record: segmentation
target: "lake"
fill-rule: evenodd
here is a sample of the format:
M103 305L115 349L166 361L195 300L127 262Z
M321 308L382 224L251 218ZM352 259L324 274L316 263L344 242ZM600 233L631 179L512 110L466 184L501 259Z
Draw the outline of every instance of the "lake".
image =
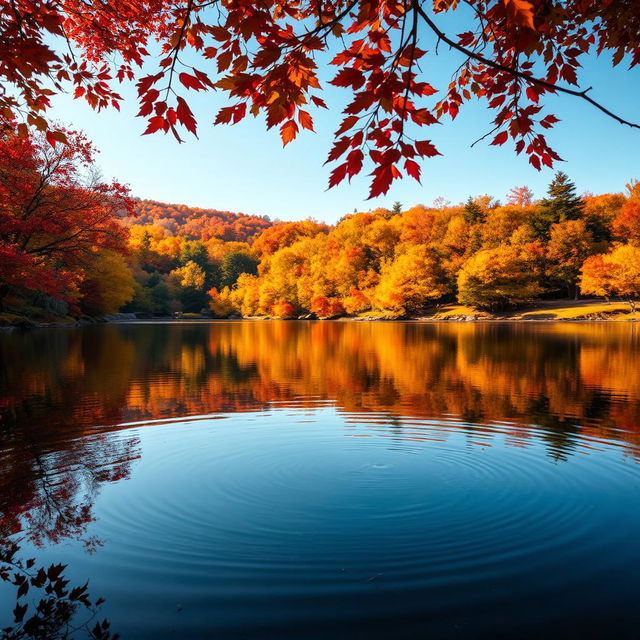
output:
M632 323L466 323L222 321L207 323L145 323L0 334L0 534L5 545L16 542L19 558L35 558L37 567L62 562L66 577L106 600L98 612L124 640L131 638L640 638L640 326ZM0 628L13 624L16 586L0 582Z

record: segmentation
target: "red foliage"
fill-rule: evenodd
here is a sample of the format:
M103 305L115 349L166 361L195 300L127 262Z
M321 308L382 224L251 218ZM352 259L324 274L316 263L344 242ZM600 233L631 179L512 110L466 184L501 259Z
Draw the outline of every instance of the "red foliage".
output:
M65 298L67 287L76 281L79 269L91 259L96 248L122 249L125 233L117 216L134 213L127 188L117 182L103 183L95 179L94 149L83 135L74 131L64 131L67 143L52 147L43 133L23 137L7 131L0 141L0 300L13 290L31 290Z
M271 315L276 318L280 318L285 319L291 318L295 316L295 309L294 305L287 301L282 300L272 305Z
M345 310L340 300L336 298L328 298L325 296L317 296L312 300L311 311L316 314L320 318L333 318L339 316L344 315Z
M387 192L392 181L406 173L419 180L419 159L440 154L432 143L418 135L415 129L455 118L465 102L482 97L495 112L491 134L496 146L511 140L517 154L525 152L536 170L560 158L548 145L543 132L559 121L554 115L542 112L545 94L565 93L587 102L622 123L637 127L612 113L577 85L581 63L588 54L610 53L613 66L624 60L634 67L640 60L640 14L635 3L609 0L572 0L553 4L531 0L445 0L396 2L389 0L274 0L259 3L230 0L209 11L209 1L145 0L127 3L112 0L96 3L74 0L46 3L33 0L0 0L0 78L13 89L0 95L0 115L7 120L25 112L27 122L44 131L49 127L43 115L50 105L50 94L68 87L95 108L118 107L122 99L113 88L113 80L136 80L140 104L139 116L149 119L145 133L170 132L180 140L180 128L196 134L196 121L183 94L216 88L226 92L232 103L220 110L215 123L236 123L249 114L265 113L268 128L278 127L285 146L303 129L313 129L310 105L324 109L316 56L337 49L331 64L337 68L331 83L352 93L328 160L338 162L330 176L330 187L360 172L365 160L372 168L371 197ZM454 72L452 81L433 102L429 99L438 92L421 73L432 65L420 61L428 53L434 56L439 41L461 54L462 63ZM470 10L466 30L457 35L446 34L440 14L456 11L460 3ZM142 64L153 59L146 47L149 40L157 39L162 53L155 69ZM187 63L191 58L182 51L187 48L200 55L207 71ZM66 48L65 36L82 52L81 58L59 53ZM51 145L64 138L60 132L48 131Z

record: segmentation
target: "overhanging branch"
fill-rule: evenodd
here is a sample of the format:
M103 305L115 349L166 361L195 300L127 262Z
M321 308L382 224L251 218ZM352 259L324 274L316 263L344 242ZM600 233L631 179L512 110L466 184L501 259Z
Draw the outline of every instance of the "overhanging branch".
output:
M586 93L591 89L581 90L576 90L549 82L529 75L516 68L505 66L470 49L456 42L447 36L433 21L420 5L418 0L413 0L413 8L421 17L438 38L454 49L475 60L491 68L502 71L527 82L533 85L542 86L552 92L558 92L574 96L586 101L596 108L621 124L634 128L640 129L640 124L628 121L617 115L592 98Z

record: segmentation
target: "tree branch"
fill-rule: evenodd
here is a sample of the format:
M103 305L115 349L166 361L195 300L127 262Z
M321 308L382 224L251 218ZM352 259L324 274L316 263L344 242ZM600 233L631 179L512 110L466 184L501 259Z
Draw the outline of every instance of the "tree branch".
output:
M420 5L418 0L413 0L413 9L419 14L434 33L443 41L453 48L467 56L487 66L504 72L522 79L531 84L544 87L552 92L559 92L574 96L586 101L607 115L620 123L630 127L640 129L640 124L630 122L615 114L601 104L587 95L591 87L581 91L554 84L527 74L517 69L505 66L457 43L442 32Z

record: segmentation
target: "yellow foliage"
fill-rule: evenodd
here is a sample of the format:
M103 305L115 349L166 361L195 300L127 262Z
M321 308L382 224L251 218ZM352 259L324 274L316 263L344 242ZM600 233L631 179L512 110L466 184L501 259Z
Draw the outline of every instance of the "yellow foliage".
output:
M210 289L208 293L210 300L209 306L216 317L226 317L236 311L236 307L232 301L232 295L228 287L226 287L220 292L215 288Z
M530 301L542 292L542 288L538 282L533 268L531 256L522 248L506 245L491 249L481 250L470 258L463 266L458 276L458 299L461 303L481 307L500 307L510 304L519 304Z
M184 287L192 287L198 289L204 287L206 275L201 267L193 261L189 261L182 267L178 268L171 272L178 279L181 286Z
M375 290L375 308L402 312L413 312L424 308L428 301L438 299L449 292L438 254L434 250L422 245L414 245L407 248L392 261L387 262L383 265L379 284Z
M123 306L133 298L135 281L132 273L124 257L119 253L109 250L101 250L96 255L96 259L86 271L84 286L93 293L92 300L92 312L98 314L110 314L118 312Z

